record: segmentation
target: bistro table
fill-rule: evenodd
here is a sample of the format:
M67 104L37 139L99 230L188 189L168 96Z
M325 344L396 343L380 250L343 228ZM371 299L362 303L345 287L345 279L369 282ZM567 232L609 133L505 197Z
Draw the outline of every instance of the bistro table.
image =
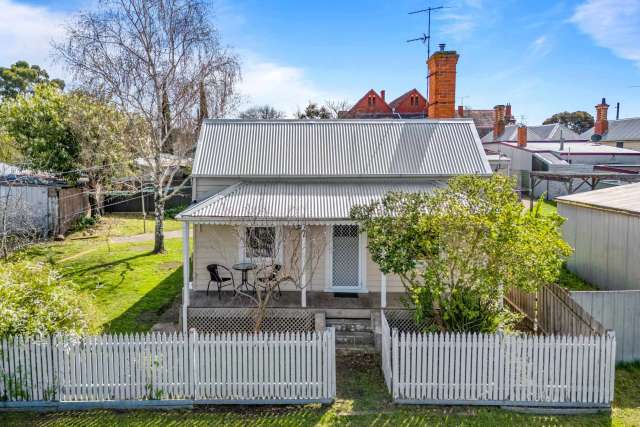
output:
M235 270L241 271L242 275L242 279L239 287L241 290L243 286L248 291L250 286L253 287L248 281L248 272L257 268L257 264L250 262L244 262L238 263L233 265L232 268Z

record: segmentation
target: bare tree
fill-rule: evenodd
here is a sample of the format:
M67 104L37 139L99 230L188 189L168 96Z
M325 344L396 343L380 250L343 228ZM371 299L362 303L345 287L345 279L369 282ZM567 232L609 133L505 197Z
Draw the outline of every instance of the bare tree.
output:
M187 182L174 183L174 178L187 158L192 157L198 121L202 119L202 94L207 97L208 114L217 115L227 111L239 74L237 57L221 46L218 33L208 19L207 1L201 0L103 0L95 11L81 12L67 28L67 40L53 46L86 90L96 92L118 103L123 109L137 116L145 123L147 137L136 139L138 143L134 150L151 169L155 209L155 237L154 252L164 252L164 220L165 202L179 191Z
M285 114L284 112L277 110L273 107L269 105L264 105L258 106L251 107L244 111L239 114L239 118L243 119L252 120L266 120L279 119L284 118Z
M349 111L352 107L352 105L349 101L345 100L336 101L334 100L326 100L325 103L326 108L329 110L333 119L338 119L341 112Z

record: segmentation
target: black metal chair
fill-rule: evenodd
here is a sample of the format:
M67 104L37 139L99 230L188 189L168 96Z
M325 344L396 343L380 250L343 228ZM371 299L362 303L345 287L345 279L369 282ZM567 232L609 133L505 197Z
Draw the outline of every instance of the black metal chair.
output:
M278 280L278 275L282 268L281 264L273 264L261 268L255 273L254 288L259 288L266 291L268 287L273 286L269 284L276 281L275 287L278 292L278 297L282 295L280 287L280 280Z
M234 291L234 297L236 292L235 282L231 270L224 266L219 264L211 264L206 267L210 275L210 281L208 282L206 294L208 295L209 289L211 283L216 283L217 285L219 299L221 299L221 289L228 286L232 286ZM226 274L224 276L220 274L220 270L224 270L228 273L228 277Z

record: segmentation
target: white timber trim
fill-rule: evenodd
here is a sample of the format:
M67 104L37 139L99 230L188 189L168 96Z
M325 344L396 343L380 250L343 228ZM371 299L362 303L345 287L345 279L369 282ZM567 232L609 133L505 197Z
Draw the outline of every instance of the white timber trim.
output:
M332 267L333 259L333 225L327 225L325 229L325 238L326 242L325 249L325 291L331 291L333 286L333 271Z
M386 274L382 273L381 274L381 283L380 290L381 298L380 305L381 303L381 308L386 308L387 304L387 278Z
M359 292L367 292L367 285L366 281L367 273L367 237L366 233L359 228Z
M306 226L302 225L301 228L301 254L300 258L301 266L300 265L301 273L301 306L306 308L307 304L307 285L308 285L306 264L307 260L307 233Z
M189 224L190 223L184 222L182 227L183 231L182 235L183 241L183 293L182 316L182 329L185 334L187 331L187 317L188 307L190 303L189 293L190 291L190 259Z

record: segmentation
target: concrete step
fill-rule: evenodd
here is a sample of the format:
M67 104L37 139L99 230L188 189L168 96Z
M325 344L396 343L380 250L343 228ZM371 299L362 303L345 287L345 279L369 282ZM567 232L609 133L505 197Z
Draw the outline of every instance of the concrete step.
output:
M372 332L372 325L370 319L358 319L330 318L326 318L326 325L329 327L334 327L337 332Z
M336 332L336 345L369 345L374 346L374 337L372 332L366 332L362 331L360 332Z
M374 354L378 353L378 352L373 345L336 345L336 356L347 356L361 354Z

